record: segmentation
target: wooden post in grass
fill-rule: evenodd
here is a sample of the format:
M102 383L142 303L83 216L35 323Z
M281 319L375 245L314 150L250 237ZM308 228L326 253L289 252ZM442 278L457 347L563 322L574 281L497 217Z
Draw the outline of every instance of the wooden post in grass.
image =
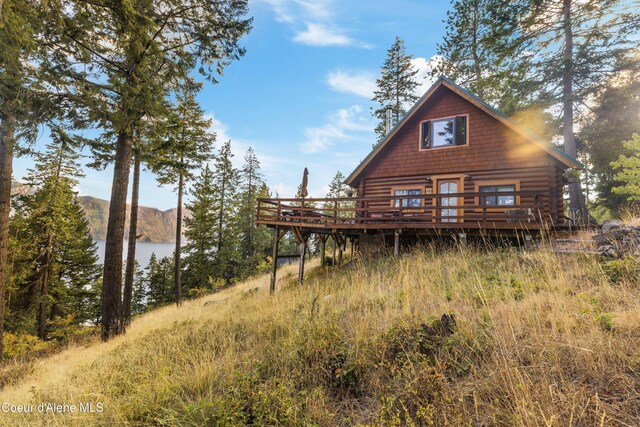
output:
M394 256L399 256L400 246L400 231L398 228L394 233Z
M326 246L327 236L319 233L318 237L320 238L321 244L321 253L320 251L321 259L321 267L324 268L326 264L325 262Z
M276 278L277 264L277 259L278 249L280 237L280 232L279 227L276 226L274 229L274 238L272 252L272 268L270 286L270 294L273 294L275 291Z
M307 247L307 241L308 235L303 234L302 230L298 227L294 227L293 231L299 243L299 256L300 254L299 267L298 282L301 286L303 282L304 272L305 255Z

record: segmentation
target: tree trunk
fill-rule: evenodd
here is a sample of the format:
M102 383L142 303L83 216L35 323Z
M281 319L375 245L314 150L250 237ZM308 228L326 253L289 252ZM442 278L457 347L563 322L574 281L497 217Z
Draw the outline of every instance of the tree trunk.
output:
M178 307L181 303L181 245L182 223L182 204L184 181L184 176L181 172L179 176L178 191L177 213L176 226L176 236L174 260L174 286L175 300Z
M102 337L104 342L122 332L121 323L122 297L122 263L123 245L126 211L126 201L133 143L131 132L121 131L118 136L116 151L106 239L102 290L101 299Z
M53 241L51 234L50 234L48 239L47 248L45 248L45 256L43 262L40 291L40 300L38 310L38 337L42 340L46 340L47 312L47 307L48 285L50 272L51 256L51 248Z
M128 246L125 273L123 297L123 306L122 310L123 314L122 325L123 329L131 323L133 285L135 269L135 262L137 235L138 209L139 201L140 168L141 168L140 154L137 150L134 154L134 167L132 188L131 205L129 228Z
M472 49L472 53L475 75L477 84L481 80L482 76L482 71L478 53L478 27L479 13L478 8L479 6L477 0L473 4L473 28ZM484 97L484 91L481 86L476 86L477 93L481 98Z
M574 132L573 88L573 79L574 75L572 13L571 9L572 5L572 0L563 0L563 15L564 37L565 42L563 60L563 139L565 152L572 157L577 158L577 150ZM588 215L584 199L581 188L580 182L578 177L569 177L569 192L571 209L573 216L583 220L588 220Z
M2 357L3 351L4 309L5 294L8 275L8 267L7 263L8 255L9 231L9 220L10 212L12 171L13 157L14 135L15 118L10 115L2 115L0 118L0 360Z

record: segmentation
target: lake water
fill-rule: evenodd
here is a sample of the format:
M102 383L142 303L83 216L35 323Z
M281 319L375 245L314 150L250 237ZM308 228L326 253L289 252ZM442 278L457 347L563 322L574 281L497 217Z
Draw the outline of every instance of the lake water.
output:
M152 253L155 253L157 258L159 259L165 256L172 256L175 248L175 243L161 243L141 242L137 242L136 247L136 259L142 269L146 268ZM100 240L96 242L98 248L99 262L103 263L104 258L105 244L105 240ZM128 242L126 240L124 243L123 260L126 259L127 246Z

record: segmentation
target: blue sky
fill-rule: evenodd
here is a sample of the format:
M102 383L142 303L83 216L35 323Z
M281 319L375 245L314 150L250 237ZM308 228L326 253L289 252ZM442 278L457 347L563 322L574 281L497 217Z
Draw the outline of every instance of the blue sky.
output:
M413 54L416 67L425 75L444 32L443 20L449 5L447 1L398 0L390 1L331 0L250 0L250 12L254 19L253 31L241 41L248 51L244 57L227 68L218 85L206 84L198 99L211 118L220 143L231 138L236 165L240 166L245 150L251 145L259 156L267 183L283 197L293 195L301 179L304 167L310 168L309 189L312 196L321 197L326 193L328 183L338 169L346 175L368 154L375 137L372 131L376 124L370 113L372 92L387 50L397 35L405 40L408 53ZM167 209L175 207L175 195L170 188L158 187L153 175L145 171L142 176L140 201L143 205ZM110 169L100 172L87 169L79 185L80 194L109 199L112 176ZM32 159L22 158L15 161L15 177L20 180L32 164ZM423 93L429 85L428 79L421 79ZM46 141L44 135L37 143L40 148Z

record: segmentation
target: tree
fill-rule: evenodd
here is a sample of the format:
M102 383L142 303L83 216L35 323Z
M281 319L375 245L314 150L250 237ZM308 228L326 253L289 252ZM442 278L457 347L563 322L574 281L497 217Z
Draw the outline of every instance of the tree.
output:
M586 1L564 0L562 2L544 0L531 2L522 15L523 33L522 43L530 53L528 59L531 63L532 71L531 79L538 83L540 99L559 112L565 152L573 157L579 156L575 135L575 124L581 121L588 110L589 101L606 87L609 76L619 71L619 65L623 64L627 67L638 67L638 62L621 61L631 47L637 46L637 37L633 37L639 23L639 14L621 0L590 0ZM572 212L583 219L587 217L586 206L579 179L572 175L569 179L569 193Z
M35 131L34 126L39 120L40 112L34 98L38 79L33 60L38 50L35 34L39 31L38 25L42 22L34 3L26 0L6 0L4 4L0 3L0 170L0 358L3 353L3 344L5 291L8 281L9 220L11 209L11 188L14 153L19 153L21 148L18 143L29 140Z
M186 206L191 212L191 218L185 218L185 237L187 241L183 249L185 254L184 261L185 268L183 286L187 289L214 289L215 251L218 240L217 236L218 224L216 213L217 200L214 185L214 177L208 163L193 184L191 192L193 200Z
M614 193L628 195L630 200L640 201L640 134L634 133L631 139L623 143L625 149L629 150L632 154L628 155L620 155L618 160L611 163L611 166L615 169L620 169L617 173L614 179L623 183L623 185L612 189Z
M172 287L173 289L173 260L169 257L163 257L158 261L154 253L153 253L147 266L146 283L148 302L148 306L155 308L171 303L173 296Z
M266 256L265 251L269 246L270 236L266 227L260 227L255 224L255 217L258 197L269 197L269 191L260 172L260 163L253 149L250 147L247 151L244 158L244 163L240 171L240 205L238 213L239 223L239 234L240 238L239 247L240 256L243 261L243 267L245 275L254 273L257 266L263 259Z
M372 100L378 104L377 108L373 109L373 115L380 121L374 130L378 136L378 142L382 141L386 135L386 115L389 108L392 112L392 125L397 124L406 112L407 106L413 104L419 97L415 95L415 90L419 85L416 79L417 70L411 62L412 56L407 54L404 41L396 36L395 41L387 52L387 57L382 67L381 77L376 80L377 88L374 92L374 96Z
M520 59L524 53L523 43L517 41L521 36L518 9L522 7L522 1L508 2L493 0L455 0L447 13L446 30L442 43L438 43L437 54L443 58L435 63L431 73L432 77L446 76L452 79L508 115L528 106L533 102L530 84L526 78L529 68L526 62Z
M75 322L84 322L93 318L92 301L95 296L90 285L97 279L98 271L96 247L90 235L88 223L73 191L79 176L78 156L71 138L62 130L54 128L52 132L53 142L47 145L47 152L37 155L36 169L31 169L26 181L36 190L34 194L25 196L16 207L22 225L18 230L18 238L23 246L27 247L31 258L25 259L33 272L23 284L25 295L23 307L35 306L37 333L40 339L46 339L49 333L47 326L50 319L58 317L75 316Z
M65 13L48 42L58 50L57 57L64 57L74 64L86 64L65 68L67 93L74 101L90 110L90 117L96 121L102 129L111 131L115 137L112 142L114 165L106 240L102 292L102 339L106 340L123 331L121 290L122 282L122 259L127 190L134 135L144 117L158 119L169 114L166 101L174 87L187 78L196 65L203 76L213 82L231 60L237 59L245 53L238 45L238 41L250 28L251 20L243 18L247 12L247 0L230 0L215 2L202 0L186 3L182 0L98 3L84 0L77 0L63 9Z
M213 186L215 201L214 212L217 219L216 236L216 266L218 277L224 280L225 284L229 285L232 279L237 277L237 270L239 259L238 246L238 199L239 173L232 163L231 141L227 141L221 147L214 159Z
M174 291L176 304L181 304L181 250L183 211L183 196L186 183L192 180L194 171L211 159L215 135L210 132L211 120L204 117L204 112L195 98L196 92L195 88L185 88L176 95L176 104L159 141L156 141L155 154L150 167L158 176L159 183L163 185L173 185L177 193L177 199L176 244L174 260Z
M579 134L578 145L584 153L588 153L588 161L595 176L595 190L597 194L597 204L615 212L626 202L626 196L614 193L613 188L623 185L618 181L614 180L615 172L610 164L626 152L621 141L630 140L633 133L640 133L640 123L637 118L640 110L640 72L636 71L617 73L610 78L607 86L597 97L585 124L580 130Z

